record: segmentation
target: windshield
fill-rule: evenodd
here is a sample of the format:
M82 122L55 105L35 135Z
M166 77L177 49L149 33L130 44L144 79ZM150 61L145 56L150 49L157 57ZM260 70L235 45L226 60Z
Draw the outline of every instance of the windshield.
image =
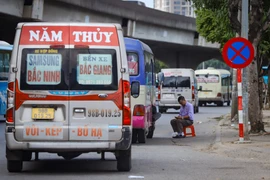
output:
M197 81L199 83L207 83L205 84L210 83L219 83L219 75L215 74L198 74L200 75L196 75Z
M117 71L116 54L115 50L107 49L36 49L24 49L22 53L21 80L21 89L24 90L92 90L116 90L118 85L117 80Z
M176 77L173 76L169 77L164 77L163 87L186 87L190 88L190 77L180 76Z
M2 51L1 49L0 54L0 80L8 81L6 80L8 80L9 64L11 51Z

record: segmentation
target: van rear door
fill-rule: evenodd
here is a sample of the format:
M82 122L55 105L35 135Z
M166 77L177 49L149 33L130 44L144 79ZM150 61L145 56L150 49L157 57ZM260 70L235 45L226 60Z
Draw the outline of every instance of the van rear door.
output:
M68 114L69 104L68 88L69 50L68 45L65 48L64 45L59 48L51 47L58 44L57 40L68 43L68 35L62 36L61 35L60 31L69 34L69 26L63 26L59 27L48 24L44 26L38 23L34 25L30 23L22 25L22 29L18 29L18 35L21 30L18 51L18 55L16 61L17 68L15 76L15 82L10 82L13 87L12 83L15 83L15 131L15 136L18 141L67 141L68 139L69 118ZM55 37L50 39L51 33L47 33L50 31L55 33L52 33Z
M174 76L166 76L168 77L164 77L164 80L162 86L161 92L161 96L160 103L165 104L179 104L177 103L176 86L176 77Z
M91 49L89 43L83 42L83 35L76 37L71 36L70 42L74 44L74 47L70 49L70 74L69 85L70 98L69 115L70 119L69 140L92 141L116 141L121 139L122 135L122 119L123 95L120 51L116 26L104 27L99 27L87 26L83 27L75 26L71 26L71 34L82 32L82 31L87 32L96 32L100 38L98 41L97 37L92 37Z
M177 89L176 90L176 94L177 98L176 99L180 96L184 96L187 101L192 102L192 90L191 86L192 87L190 76L180 76L176 77L176 85Z
M165 77L164 80L162 87L162 92L161 97L162 95L161 102L163 104L179 104L177 101L179 96L184 96L187 100L191 100L192 99L191 88L191 84L190 77L188 76L172 76L168 77Z

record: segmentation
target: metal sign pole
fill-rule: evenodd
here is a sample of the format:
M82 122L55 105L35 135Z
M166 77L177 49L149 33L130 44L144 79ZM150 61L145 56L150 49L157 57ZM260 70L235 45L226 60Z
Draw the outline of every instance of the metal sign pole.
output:
M239 122L239 142L243 142L244 140L244 127L243 123L244 117L242 101L242 69L237 69L237 77L238 99L238 112L239 118L238 116Z
M239 85L238 87L238 91L242 90L242 92L241 94L243 95L242 102L240 103L243 109L242 113L241 115L239 110L239 140L240 142L246 140L244 141L249 141L248 128L248 119L249 121L248 112L248 106L249 102L248 91L248 82L249 84L248 77L248 66L244 68L243 67L242 78L242 87L239 88ZM241 37L248 39L249 23L249 18L248 14L249 2L248 0L242 0L242 7L241 26L242 24L241 31ZM244 125L244 140L243 137L240 137L240 119L242 118Z

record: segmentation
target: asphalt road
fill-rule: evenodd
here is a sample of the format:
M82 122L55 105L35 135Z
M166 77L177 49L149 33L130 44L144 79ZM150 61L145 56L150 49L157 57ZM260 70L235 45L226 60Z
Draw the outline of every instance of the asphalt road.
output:
M227 113L230 111L229 107L221 107L210 106L206 107L201 107L199 113L195 115L195 119L196 137L188 137L184 139L171 139L172 130L169 123L172 118L177 115L177 111L171 110L165 114L158 120L156 130L153 139L149 139L145 144L134 144L132 150L132 170L129 172L118 172L116 169L116 161L114 156L108 152L106 155L106 161L100 161L100 155L93 153L85 154L77 158L70 161L66 161L56 155L45 153L40 155L40 161L25 162L23 172L19 173L9 173L6 169L5 148L4 132L5 124L0 122L0 146L2 147L0 150L0 180L12 179L13 180L35 180L39 179L44 180L52 179L59 180L87 180L91 179L98 180L103 180L107 179L114 180L121 180L136 178L141 178L155 180L180 180L178 179L192 180L199 179L197 180L211 179L215 180L232 179L253 179L262 179L262 177L270 177L269 170L260 168L257 163L250 163L232 158L226 157L220 154L209 153L208 149L215 143L216 137L216 133L215 128L218 122L214 117L218 117Z

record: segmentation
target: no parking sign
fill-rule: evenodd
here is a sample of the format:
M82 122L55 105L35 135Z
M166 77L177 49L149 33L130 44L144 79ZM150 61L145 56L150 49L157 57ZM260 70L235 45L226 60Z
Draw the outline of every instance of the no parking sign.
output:
M246 39L241 37L237 37L231 39L225 44L222 52L223 58L226 64L229 66L233 68L239 69L240 68L244 68L249 65L252 61L254 57L254 48L252 44Z

